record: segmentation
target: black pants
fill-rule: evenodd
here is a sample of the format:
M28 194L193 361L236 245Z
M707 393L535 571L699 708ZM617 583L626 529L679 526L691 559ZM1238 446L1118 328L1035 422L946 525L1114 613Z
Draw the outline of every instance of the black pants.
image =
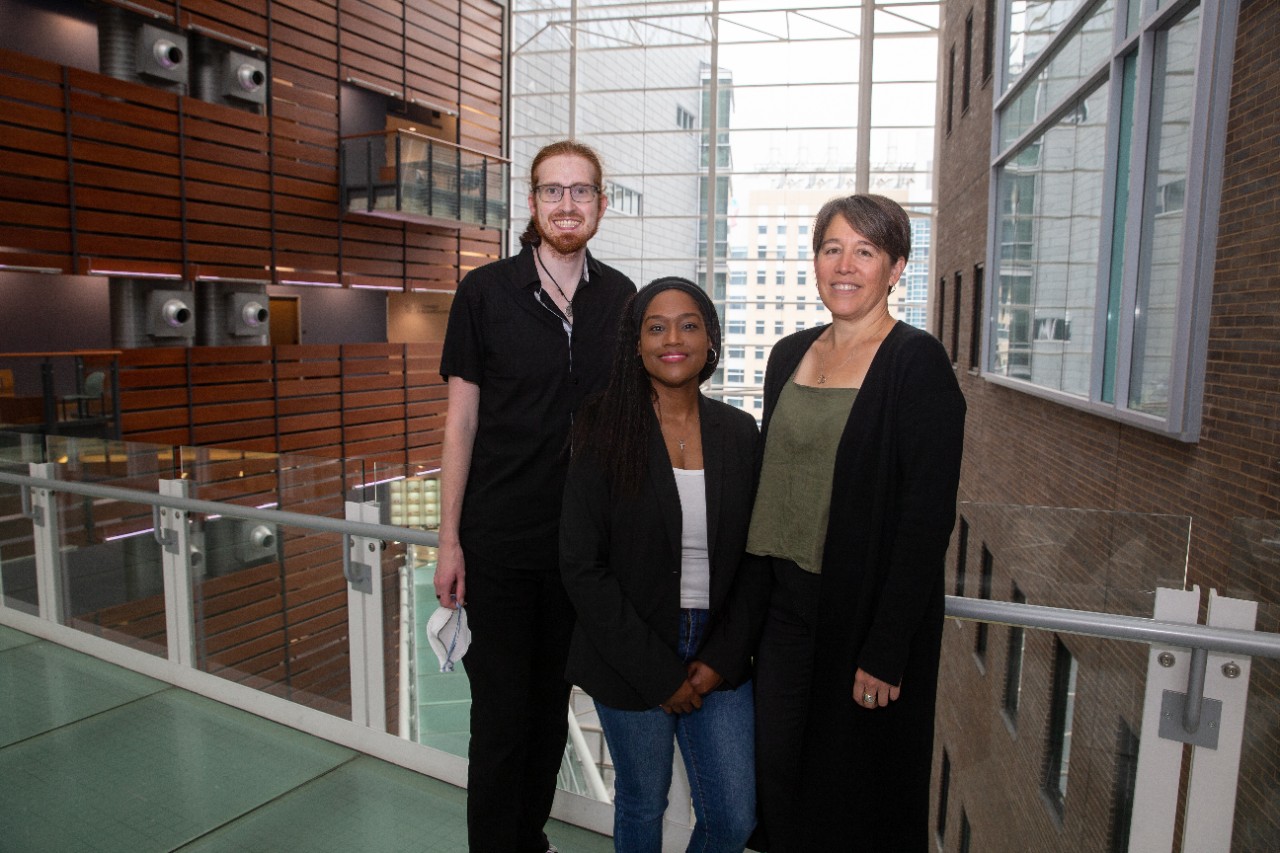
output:
M567 705L570 688L564 674L574 614L555 565L546 570L512 569L466 554L466 603L472 642L464 660L472 694L467 813L470 853L545 853L549 844L543 829L549 815L567 736Z
M820 576L803 570L791 561L774 558L774 582L769 611L756 660L756 752L760 827L771 853L804 850L802 816L794 801L801 786L800 771L807 717L809 712L814 652L814 629L820 590Z

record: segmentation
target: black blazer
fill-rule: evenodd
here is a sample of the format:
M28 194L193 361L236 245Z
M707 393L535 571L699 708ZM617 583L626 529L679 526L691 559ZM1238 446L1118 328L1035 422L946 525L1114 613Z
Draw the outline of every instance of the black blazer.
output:
M677 653L679 631L682 515L675 479L657 421L652 418L647 475L635 495L617 495L594 454L578 453L570 464L561 517L560 560L565 587L577 613L566 672L567 678L605 705L627 711L654 708L674 694L686 677L686 667ZM734 687L750 678L751 659L763 620L769 587L767 562L744 553L754 494L754 465L758 432L753 416L720 402L699 397L706 488L710 573L710 614L698 656Z

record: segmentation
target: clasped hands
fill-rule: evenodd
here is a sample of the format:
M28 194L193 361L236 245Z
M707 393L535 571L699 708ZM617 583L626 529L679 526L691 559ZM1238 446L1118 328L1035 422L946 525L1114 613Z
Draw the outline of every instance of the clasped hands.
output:
M687 676L678 690L667 700L660 705L661 709L667 713L687 713L701 708L702 697L714 690L723 682L723 678L711 667L702 661L694 660L687 665Z

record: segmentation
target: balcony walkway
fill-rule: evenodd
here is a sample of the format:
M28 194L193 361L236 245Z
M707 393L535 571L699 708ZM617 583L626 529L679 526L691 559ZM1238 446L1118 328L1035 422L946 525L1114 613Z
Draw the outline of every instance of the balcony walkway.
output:
M465 797L461 789L57 645L0 625L0 849L36 853L151 853L155 851L235 851L239 853L351 853L466 850ZM548 834L564 853L610 852L612 840L584 829L553 821Z

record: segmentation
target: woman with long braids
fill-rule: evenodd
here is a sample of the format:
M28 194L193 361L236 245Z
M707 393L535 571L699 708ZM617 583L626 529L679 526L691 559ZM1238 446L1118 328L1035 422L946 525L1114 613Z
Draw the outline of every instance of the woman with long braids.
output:
M614 849L628 853L658 853L662 846L662 821L672 774L673 738L679 744L689 778L696 821L688 850L741 852L755 824L755 801L751 656L764 614L768 577L764 561L743 555L753 496L757 427L751 415L702 395L698 387L714 372L721 341L717 313L705 292L683 278L660 278L641 290L624 306L609 383L602 395L583 409L577 421L561 519L561 566L565 586L577 614L566 676L594 698L615 767Z

